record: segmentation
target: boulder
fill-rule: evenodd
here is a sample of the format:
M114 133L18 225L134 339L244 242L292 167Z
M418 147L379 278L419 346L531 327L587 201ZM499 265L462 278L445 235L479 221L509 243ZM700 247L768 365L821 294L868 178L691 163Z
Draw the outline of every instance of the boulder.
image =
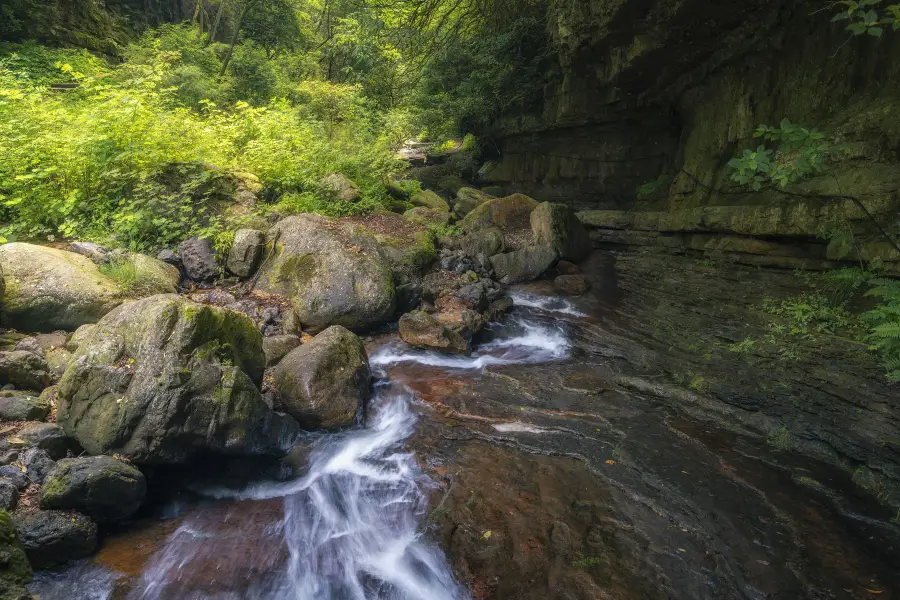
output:
M403 215L407 220L426 226L431 225L448 225L450 217L448 212L433 209L424 207L415 207L404 212Z
M557 273L560 275L576 275L582 273L579 267L573 263L565 260L560 260L556 266Z
M51 409L51 405L46 399L14 391L0 391L0 420L13 421L42 421L47 417Z
M74 253L84 256L88 258L97 264L101 264L105 262L107 258L108 250L98 244L91 242L76 241L71 244L69 248Z
M157 255L157 259L178 269L180 269L182 265L181 259L178 254L173 251L169 249L162 249Z
M333 428L351 424L358 410L367 400L370 394L371 375L367 355L362 342L355 334L340 326L332 326L316 336L312 340L290 352L277 366L274 373L275 386L288 413L294 416L305 428Z
M473 188L463 187L456 194L456 201L453 212L457 220L461 219L467 215L477 207L486 202L494 199L494 196Z
M457 194L459 190L471 184L460 177L452 174L441 177L437 182L437 188L453 196Z
M515 194L507 197L490 200L481 204L468 213L462 221L463 227L469 232L492 227L497 227L504 231L516 229L526 229L530 227L530 214L538 205L537 201L522 194Z
M454 353L467 354L471 353L471 340L475 332L484 325L480 314L471 310L464 309L459 311L449 312L444 312L433 315L423 311L415 311L404 315L400 318L399 325L400 337L407 343L414 346Z
M99 522L116 522L132 516L139 508L146 494L146 481L143 474L134 467L108 456L96 456L61 460L46 477L40 492L40 505L41 509L75 510L86 515Z
M350 225L344 225L317 215L304 214L286 218L275 225L268 233L269 243L274 242L274 254L259 271L257 289L288 297L301 324L313 331L319 331L336 324L355 330L367 329L384 323L392 317L395 304L395 294L392 271L375 238L361 227Z
M179 247L179 255L182 263L182 267L187 277L198 283L210 283L218 276L218 268L215 258L215 253L209 240L194 237L182 242Z
M252 229L240 229L235 232L234 240L227 259L226 266L229 271L236 276L243 278L248 278L255 272L262 258L265 247L265 233Z
M83 325L76 330L69 339L66 346L67 351L74 353L78 348L82 341L88 338L96 326L92 324L87 325Z
M29 331L73 330L86 323L94 323L121 302L120 289L114 280L102 274L90 259L71 252L23 243L11 243L0 246L0 267L5 276L5 291L2 304L2 322L4 326Z
M93 553L97 545L97 525L84 515L74 512L50 511L39 511L18 517L15 523L22 545L32 567L36 569L44 569L73 560L86 557Z
M123 305L102 319L78 346L74 360L60 381L57 422L92 455L120 453L144 464L182 464L202 454L277 456L284 454L296 437L297 425L291 418L273 412L264 402L258 388L265 364L261 333L246 315L219 307L198 304L176 295L159 295Z
M275 365L279 362L289 353L297 347L301 345L301 339L296 335L285 334L266 337L263 340L263 350L266 360L266 366L271 367Z
M323 189L334 198L341 201L352 202L358 201L361 197L359 188L345 176L340 173L334 173L323 178L320 182Z
M9 464L8 465L0 466L0 481L5 481L9 483L19 490L25 489L30 483L26 474L18 465Z
M48 453L43 450L36 448L29 448L22 453L20 460L25 467L27 476L30 482L34 483L39 485L43 483L47 475L54 469L56 465L55 461L51 459Z
M27 592L24 586L32 580L32 568L16 530L16 524L10 514L5 511L0 511L0 556L2 560L0 564L0 597L4 600L31 600L32 596Z
M19 497L19 492L17 487L9 479L0 479L0 509L7 511L13 510L17 505Z
M29 351L15 350L6 352L0 352L0 385L10 384L19 389L41 390L51 383L51 368L44 357Z
M561 294L573 296L580 296L587 292L590 288L590 283L583 275L577 274L561 275L554 280L555 287Z
M560 258L575 262L585 259L590 253L592 249L592 243L586 229L571 208L566 205L544 202L534 209L530 216L531 227L536 245L552 248Z
M65 458L69 452L77 453L80 449L76 441L69 437L60 425L53 423L36 423L25 426L16 436L22 448L36 448L46 451L53 460Z
M124 257L124 262L133 269L135 281L130 285L130 289L125 290L130 297L140 297L164 293L176 293L181 277L180 271L174 266L166 262L147 255L136 253L130 253Z
M557 258L556 251L548 247L530 247L510 253L496 255L489 257L497 279L505 284L509 284L534 280L539 277L553 265Z
M429 189L412 194L410 201L414 207L422 207L442 212L449 213L450 208L447 202L437 194Z
M497 228L487 228L469 233L459 241L459 247L467 256L476 257L480 254L489 257L503 252L505 248L503 233Z

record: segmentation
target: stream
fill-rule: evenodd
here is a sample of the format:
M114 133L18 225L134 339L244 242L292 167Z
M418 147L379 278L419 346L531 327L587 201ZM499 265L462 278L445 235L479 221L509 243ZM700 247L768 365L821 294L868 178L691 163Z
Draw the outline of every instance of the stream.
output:
M422 531L429 512L430 495L438 486L424 473L405 443L414 433L419 411L427 410L408 386L393 381L386 372L393 368L415 371L419 366L474 373L488 366L548 362L565 358L569 347L564 332L553 317L581 315L566 300L520 292L513 297L521 310L491 328L473 356L459 357L414 349L394 338L376 347L369 360L377 376L365 426L334 434L312 434L305 443L309 446L308 471L301 477L290 482L258 484L242 490L208 489L203 492L211 501L180 515L180 524L152 555L133 581L98 561L81 562L62 571L39 573L30 589L43 600L105 600L119 597L135 600L462 600L471 596L456 580L441 550ZM281 514L271 505L281 503Z

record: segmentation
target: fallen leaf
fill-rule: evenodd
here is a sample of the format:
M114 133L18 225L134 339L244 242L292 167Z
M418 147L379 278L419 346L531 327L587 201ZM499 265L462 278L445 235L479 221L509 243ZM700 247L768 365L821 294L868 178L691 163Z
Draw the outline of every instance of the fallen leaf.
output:
M874 590L866 588L864 588L867 593L878 595L883 593L883 590Z
M611 459L609 459L605 461L605 464L610 465L615 465L616 463L616 461Z
M490 530L488 530L484 532L482 536L482 539L486 540L490 538L492 535L492 531Z

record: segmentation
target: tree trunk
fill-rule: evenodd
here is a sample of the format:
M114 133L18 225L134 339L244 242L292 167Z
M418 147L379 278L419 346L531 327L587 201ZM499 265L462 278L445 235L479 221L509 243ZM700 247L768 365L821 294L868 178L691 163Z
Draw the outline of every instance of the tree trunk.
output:
M207 46L214 42L217 34L218 30L224 11L226 3L226 0L221 0L221 2L211 29L206 41Z
M238 41L243 21L250 9L256 2L256 0L248 0L242 9L235 27L231 42L218 77L220 80L225 74L233 55L234 49Z

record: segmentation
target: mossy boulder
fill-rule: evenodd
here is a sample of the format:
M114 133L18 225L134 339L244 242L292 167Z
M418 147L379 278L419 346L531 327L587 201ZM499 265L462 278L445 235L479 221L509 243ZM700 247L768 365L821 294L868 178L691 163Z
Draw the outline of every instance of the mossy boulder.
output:
M558 256L554 249L547 247L529 247L509 253L495 255L489 258L495 273L496 278L504 284L509 284L530 281L538 278L554 264Z
M0 600L30 600L31 596L26 590L24 586L32 580L33 573L31 565L17 533L15 524L10 514L0 509Z
M414 207L422 207L447 213L451 210L447 202L437 194L430 190L424 190L411 195L410 200Z
M46 477L40 491L40 505L42 509L76 510L100 522L116 522L132 516L139 508L146 494L146 481L143 475L137 468L108 456L95 456L60 460Z
M269 246L274 245L272 257L260 270L257 286L259 290L288 297L302 325L314 331L321 331L332 325L341 325L353 330L364 330L382 324L391 318L396 303L392 269L375 238L364 228L327 219L318 215L304 214L283 219L269 231L267 238Z
M176 295L159 295L123 305L102 319L79 343L74 360L60 381L57 422L91 454L123 454L139 464L181 464L205 454L276 456L284 454L293 442L298 428L292 418L274 412L264 403L258 387L265 367L261 333L245 314L214 306L198 304Z
M353 333L341 326L332 326L316 336L313 340L295 349L282 359L274 373L275 385L288 413L295 417L305 428L333 428L351 424L357 412L370 396L371 374L366 352L361 340Z
M495 197L480 190L467 187L463 187L456 192L456 200L453 211L456 219L461 219L467 215L473 210L482 204L491 200L495 199Z
M469 212L462 221L463 227L469 232L487 228L496 227L504 231L520 229L526 229L530 227L530 216L532 212L538 205L537 201L523 194L516 194L502 198L498 198L482 203Z
M97 545L97 525L86 516L75 512L50 510L26 514L16 517L15 524L23 548L33 569L44 569L70 561L86 557L93 553Z
M450 213L425 207L415 207L404 212L403 215L406 219L414 223L427 226L432 225L448 225L450 218Z
M134 280L131 289L126 288L123 292L130 297L137 297L176 292L182 275L177 268L156 258L141 253L129 253L125 258L126 263L134 270Z
M122 302L120 288L114 280L102 274L90 259L71 252L25 243L10 243L0 246L0 266L5 277L5 289L0 317L3 326L22 330L47 332L61 329L71 331L86 323L94 323Z
M459 241L459 247L465 254L471 257L476 257L480 254L489 257L503 252L505 248L505 244L503 234L498 228L487 228L469 233Z
M530 223L536 245L552 248L560 258L576 262L584 259L591 253L592 245L588 232L571 208L565 205L545 202L537 206L530 216Z
M19 389L40 391L51 383L51 368L45 358L36 353L21 350L0 352L0 385L10 384Z
M359 188L342 173L334 173L323 178L320 182L320 186L331 196L337 200L345 202L353 202L357 201L362 197Z
M15 391L0 391L0 420L15 421L40 421L45 419L51 410L50 402L43 398Z

